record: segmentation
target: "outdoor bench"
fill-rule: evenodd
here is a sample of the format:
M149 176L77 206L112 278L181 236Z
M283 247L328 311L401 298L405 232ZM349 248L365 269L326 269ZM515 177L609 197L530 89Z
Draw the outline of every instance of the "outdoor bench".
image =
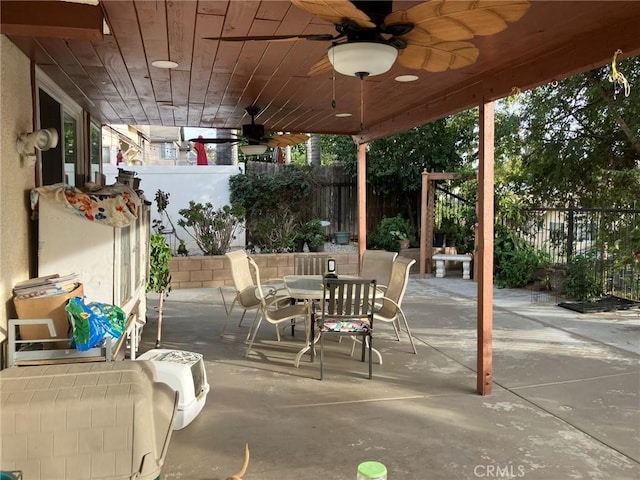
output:
M458 261L462 262L463 272L463 279L470 279L470 264L472 259L472 255L460 254L436 254L432 257L436 264L436 278L442 278L446 276L445 267L446 261Z

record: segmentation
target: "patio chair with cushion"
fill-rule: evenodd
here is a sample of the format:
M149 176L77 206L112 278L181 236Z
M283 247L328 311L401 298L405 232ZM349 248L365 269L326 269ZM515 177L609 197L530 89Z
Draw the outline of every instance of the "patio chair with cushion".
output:
M366 348L369 350L369 373L368 378L372 379L372 355L373 307L375 303L376 287L376 280L352 279L341 279L325 278L323 296L320 302L320 313L315 317L320 345L320 379L323 379L324 359L324 336L331 335L358 337L362 337L362 350L361 361L365 361Z
M390 280L393 263L397 256L397 252L392 252L381 250L365 250L362 259L362 263L360 271L360 278L374 278L377 282L378 292L386 290Z
M253 321L254 326L261 309L261 300L257 284L251 271L250 263L250 259L244 250L238 250L225 253L230 263L231 273L236 291L231 307L228 310L221 332L221 336L224 336L227 324L230 316L236 303L244 309L238 326L241 326L242 322L247 311L252 310L256 310L256 314ZM261 286L268 289L267 297L281 296L277 293L282 290L274 286ZM277 337L280 341L279 331L277 329ZM256 266L254 271L260 274Z

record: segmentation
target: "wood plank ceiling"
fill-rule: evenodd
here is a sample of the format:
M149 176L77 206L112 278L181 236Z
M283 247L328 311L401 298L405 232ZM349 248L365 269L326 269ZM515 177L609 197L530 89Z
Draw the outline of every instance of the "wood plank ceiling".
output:
M251 104L263 107L256 120L272 131L351 134L359 141L367 141L394 133L509 94L514 88L523 90L610 62L616 49L623 50L618 62L640 53L640 1L535 1L522 19L496 35L471 39L480 52L477 62L465 68L438 73L406 69L396 62L390 72L364 80L364 130L360 130L360 79L336 75L334 87L330 74L310 76L307 71L325 54L330 42L300 40L273 42L219 42L204 37L254 35L335 33L334 27L287 1L102 0L97 7L57 1L0 1L2 32L101 123L236 128L249 121L244 109ZM95 12L105 18L112 34L96 37ZM180 65L173 70L158 69L150 64L153 60L173 60ZM394 77L405 74L419 74L419 81L399 84ZM394 10L404 10L420 2L394 1ZM335 113L352 113L352 117L336 118ZM337 108L331 106L334 88ZM34 11L44 13L35 20ZM68 25L76 17L78 25Z

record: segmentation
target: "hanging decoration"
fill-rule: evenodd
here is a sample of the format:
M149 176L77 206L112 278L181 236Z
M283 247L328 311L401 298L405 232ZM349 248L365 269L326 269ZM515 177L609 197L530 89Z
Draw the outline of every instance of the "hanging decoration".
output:
M617 70L617 56L623 52L619 49L614 53L612 61L611 72L608 78L610 83L614 83L614 99L622 90L627 98L630 94L630 85L628 81L624 75Z

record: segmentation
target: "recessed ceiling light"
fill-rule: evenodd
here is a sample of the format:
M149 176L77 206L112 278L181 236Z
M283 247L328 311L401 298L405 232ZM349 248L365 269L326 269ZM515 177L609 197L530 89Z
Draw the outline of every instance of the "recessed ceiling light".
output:
M154 66L158 68L162 68L167 69L175 68L179 65L176 62L167 60L157 60L152 62L152 66Z
M409 74L407 75L402 75L395 77L396 81L404 83L411 82L418 80L420 78L416 75Z
M170 103L161 103L157 105L160 108L172 110L178 110L179 108L179 107Z
M339 113L335 114L335 117L342 118L349 117L353 115L350 113L345 112L343 113Z

